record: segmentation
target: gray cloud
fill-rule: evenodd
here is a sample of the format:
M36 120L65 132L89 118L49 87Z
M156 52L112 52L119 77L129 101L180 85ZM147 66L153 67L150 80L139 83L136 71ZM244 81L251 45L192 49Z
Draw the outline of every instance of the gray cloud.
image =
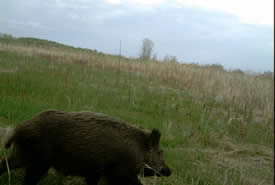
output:
M154 52L161 58L168 54L177 56L178 59L184 62L196 62L204 64L211 63L219 63L223 65L227 68L240 68L244 70L251 70L258 71L273 70L274 44L273 27L264 25L251 25L241 24L236 17L226 14L204 11L192 8L176 8L172 6L159 7L152 9L142 10L126 5L107 4L102 1L96 0L92 1L84 0L50 0L44 1L30 0L26 1L14 0L0 2L0 32L5 32L13 34L16 36L32 36L60 42L80 47L85 47L98 50L109 53L118 54L119 42L122 39L122 54L128 56L137 56L143 38L147 37L153 40L155 44Z

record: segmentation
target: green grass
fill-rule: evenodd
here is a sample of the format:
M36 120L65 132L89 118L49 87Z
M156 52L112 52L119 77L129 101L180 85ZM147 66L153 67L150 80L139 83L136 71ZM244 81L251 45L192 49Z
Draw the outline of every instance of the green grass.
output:
M154 184L166 185L170 184L181 185L213 185L228 184L236 185L273 184L274 133L273 120L265 121L257 121L244 106L228 101L217 101L213 92L206 88L199 88L200 81L194 80L194 84L190 85L190 89L184 87L177 82L163 79L153 75L146 75L146 73L131 72L127 70L119 70L113 67L100 67L85 65L78 62L66 62L66 58L54 57L47 57L35 54L27 54L0 47L0 125L7 126L15 126L21 122L32 117L41 110L52 108L68 111L76 111L85 110L103 113L126 120L134 124L142 126L148 129L157 128L162 131L161 145L164 150L167 164L175 171L170 178L150 178L142 179L145 185ZM82 184L82 179L66 178L52 170L48 176L39 184L43 185L54 184ZM11 173L11 184L17 184L21 181L24 173L21 169ZM8 184L8 176L6 174L0 177L0 185ZM261 101L256 105L262 105Z

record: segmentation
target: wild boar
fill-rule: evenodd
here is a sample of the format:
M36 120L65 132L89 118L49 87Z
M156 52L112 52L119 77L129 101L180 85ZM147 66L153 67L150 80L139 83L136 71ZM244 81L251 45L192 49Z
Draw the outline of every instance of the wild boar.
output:
M66 112L54 110L47 110L40 113L33 118L25 121L17 126L5 145L6 149L13 145L13 149L8 159L9 169L24 168L26 171L22 185L36 185L47 172L50 166L66 175L81 176L85 178L87 184L96 185L103 175L111 185L142 185L138 178L138 174L142 173L145 176L171 176L171 169L165 164L162 151L159 147L159 143L161 134L156 128L151 131L137 127L117 118L113 118L103 114L90 112ZM3 158L0 164L0 175L7 171L6 161Z

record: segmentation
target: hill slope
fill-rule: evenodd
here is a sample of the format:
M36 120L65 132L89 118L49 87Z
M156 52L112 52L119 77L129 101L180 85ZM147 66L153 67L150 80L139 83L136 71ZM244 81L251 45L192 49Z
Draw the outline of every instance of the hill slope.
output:
M272 184L273 180L274 142L273 144L274 132L273 97L274 82L273 78L260 75L248 75L240 73L233 73L209 67L203 67L192 64L149 62L108 55L85 49L77 49L52 42L29 39L22 39L18 42L0 40L0 120L2 126L14 126L31 117L43 109L52 108L70 111L86 110L108 114L147 128L159 128L162 133L161 145L164 149L166 161L174 169L174 174L168 178L141 178L145 185L160 184L164 185L173 184L179 185L190 184L210 185L231 184ZM62 177L52 169L47 177L39 184L81 184L82 180L69 177ZM22 179L23 171L17 170L11 174L11 184L18 184ZM0 177L0 185L8 184L7 174ZM4 155L3 149L0 154Z

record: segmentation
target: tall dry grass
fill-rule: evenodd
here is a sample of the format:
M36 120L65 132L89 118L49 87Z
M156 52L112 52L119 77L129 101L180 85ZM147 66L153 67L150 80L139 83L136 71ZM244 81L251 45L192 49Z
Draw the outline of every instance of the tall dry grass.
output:
M22 53L29 56L37 56L56 61L83 64L92 67L104 69L113 69L118 71L138 73L139 74L149 76L153 78L157 78L165 83L173 84L171 87L177 90L188 90L191 96L195 96L198 103L206 103L213 100L216 103L226 103L232 105L237 108L247 111L249 116L246 121L252 121L263 122L267 125L273 128L274 112L274 77L264 77L260 75L250 75L246 74L229 72L209 67L205 67L194 64L166 63L162 62L147 62L136 59L130 59L123 57L108 55L91 51L69 48L45 47L40 47L28 45L10 44L0 43L0 50L2 50ZM235 110L225 108L223 111L225 115L234 114Z

